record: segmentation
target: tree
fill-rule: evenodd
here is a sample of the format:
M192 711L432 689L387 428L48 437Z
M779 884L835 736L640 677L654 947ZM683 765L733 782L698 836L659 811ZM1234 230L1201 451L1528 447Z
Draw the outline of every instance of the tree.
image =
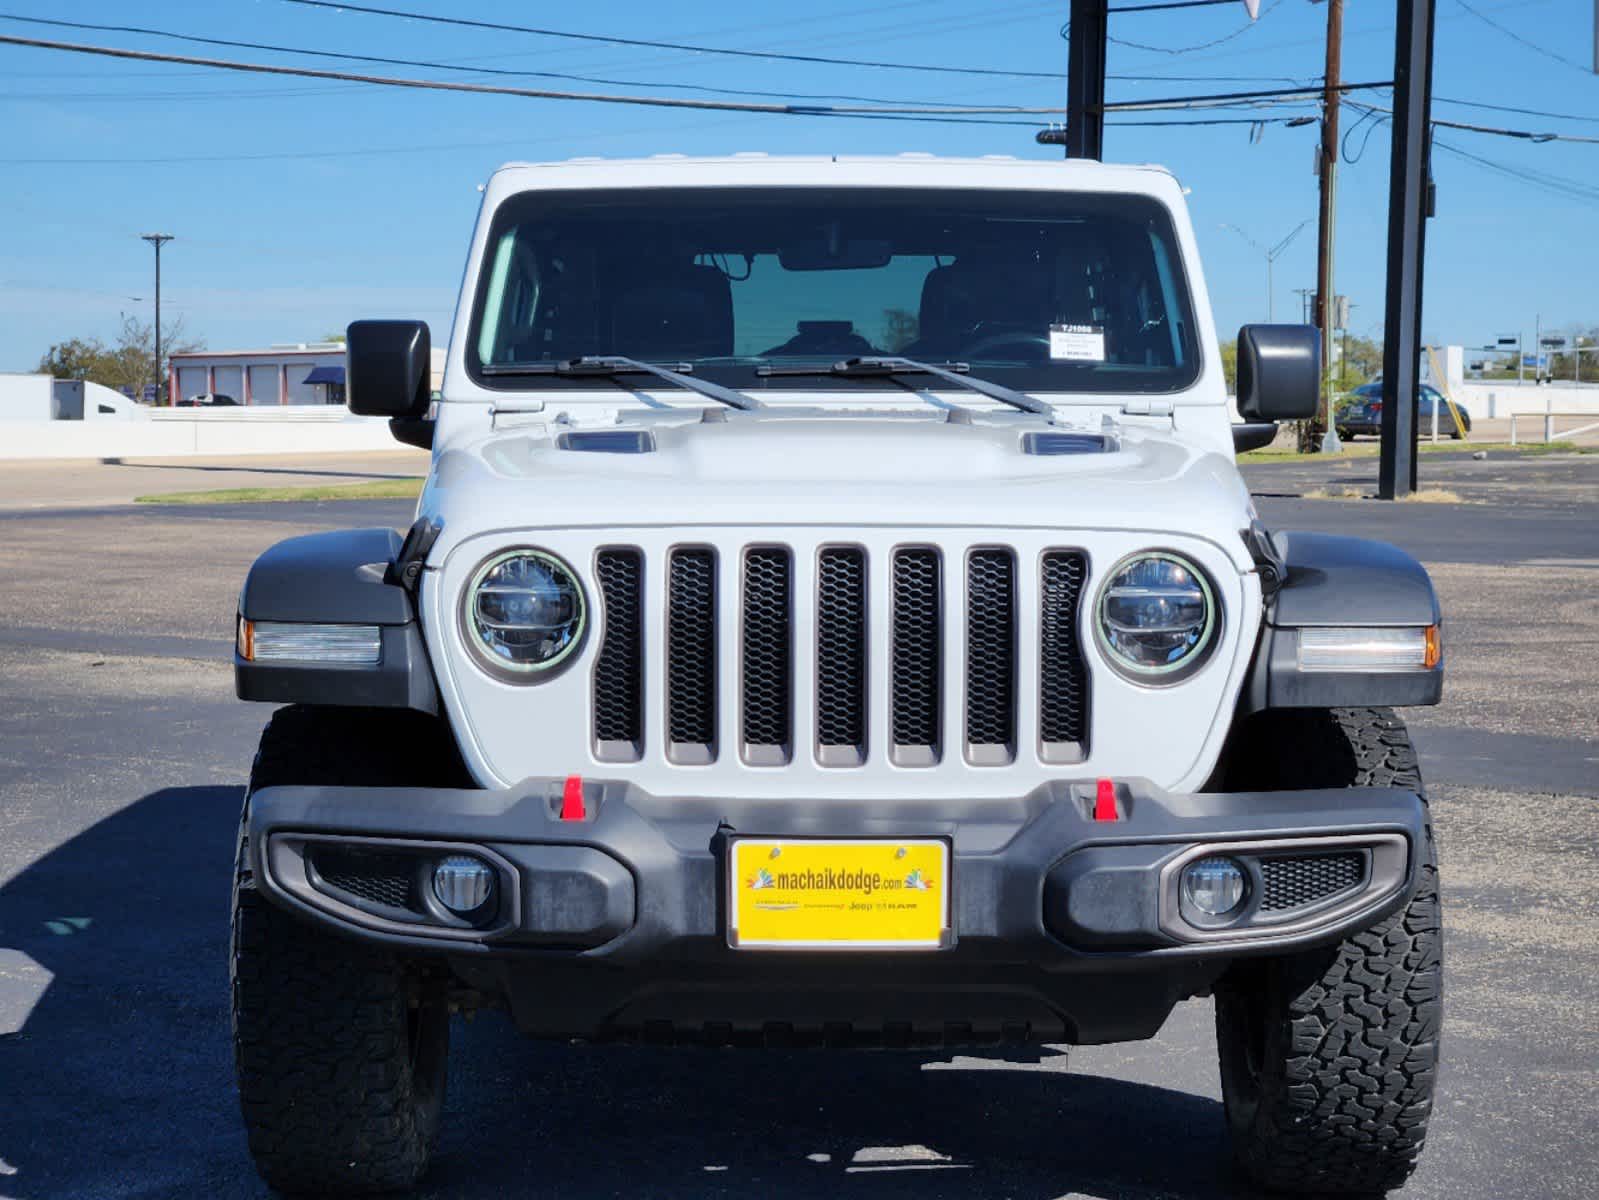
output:
M108 346L99 338L75 338L51 346L38 364L38 371L56 378L89 380L114 389L125 389L137 397L146 385L160 383L165 371L157 371L154 359L154 338L152 326L136 317L124 315L115 344ZM174 353L185 353L200 348L199 342L185 335L183 319L180 315L163 332L162 358Z
M1228 340L1220 344L1221 363L1223 368L1226 391L1230 395L1236 395L1237 355L1237 345L1236 340Z

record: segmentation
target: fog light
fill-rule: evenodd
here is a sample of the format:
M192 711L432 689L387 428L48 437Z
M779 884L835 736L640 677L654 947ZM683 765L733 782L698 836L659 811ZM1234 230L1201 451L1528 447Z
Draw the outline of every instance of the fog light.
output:
M1212 917L1226 916L1236 910L1243 901L1246 885L1245 873L1234 860L1222 857L1208 857L1195 861L1184 868L1181 879L1184 900L1199 912Z
M479 859L466 855L452 855L442 860L435 866L433 874L433 890L440 903L453 912L462 915L474 913L487 903L493 893L495 872Z

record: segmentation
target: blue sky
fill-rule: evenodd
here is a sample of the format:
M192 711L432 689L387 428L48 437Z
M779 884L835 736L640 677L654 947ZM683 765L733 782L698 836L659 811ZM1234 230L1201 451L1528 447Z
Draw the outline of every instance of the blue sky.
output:
M276 79L0 46L0 214L9 233L0 249L0 370L30 369L50 343L76 335L112 335L122 311L150 314L152 252L136 235L154 228L178 235L163 255L163 310L214 349L311 339L361 316L421 316L445 335L481 181L501 160L735 151L1059 155L1025 129L665 110L510 98L407 92L311 80ZM761 61L559 41L300 7L279 0L7 1L0 12L521 71L565 71L639 81L641 92L682 83L941 103L1062 104L1066 47L1059 35L1067 1L891 0L879 4L592 0L580 7L477 0L468 8L436 0L389 0L392 7L606 34L883 60L1062 72L1060 80L987 78ZM1517 330L1599 324L1599 144L1534 143L1442 130L1438 139L1495 165L1437 153L1438 218L1429 225L1425 336L1469 343ZM1276 317L1298 319L1298 289L1314 286L1315 127L1269 126L1255 143L1247 125L1177 128L1113 126L1107 133L1108 159L1168 164L1187 186L1221 332L1266 316L1265 260L1225 222L1270 245L1309 218L1311 223L1276 263ZM1594 16L1591 0L1468 0L1439 0L1435 117L1599 137L1599 79L1588 71ZM1113 80L1110 99L1138 99L1311 83L1320 73L1326 7L1303 0L1264 0L1260 22L1248 28L1242 4L1112 17L1111 75L1211 76L1204 80ZM1353 134L1340 175L1337 287L1355 303L1351 330L1368 336L1381 330L1389 145L1386 127L1370 123ZM1383 80L1392 74L1391 0L1348 0L1345 79ZM338 67L342 64L260 51L200 47L144 35L57 29L0 19L0 33L224 58ZM1576 122L1469 107L1442 98L1585 116ZM1310 114L1310 105L1219 116ZM377 73L421 75L417 68L353 67ZM1577 197L1549 178L1578 183Z

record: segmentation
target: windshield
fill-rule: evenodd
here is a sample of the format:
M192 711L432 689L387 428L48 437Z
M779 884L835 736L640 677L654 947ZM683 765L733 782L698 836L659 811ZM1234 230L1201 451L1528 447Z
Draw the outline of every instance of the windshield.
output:
M491 230L469 335L468 366L479 383L496 388L574 387L572 378L495 374L494 369L594 355L619 355L672 365L690 363L695 374L736 387L762 390L883 387L869 382L760 374L761 367L825 364L856 356L897 355L933 362L962 362L975 373L1018 389L1069 392L1169 392L1188 386L1198 375L1196 340L1181 259L1165 207L1144 196L905 189L778 189L718 188L526 193L501 205Z

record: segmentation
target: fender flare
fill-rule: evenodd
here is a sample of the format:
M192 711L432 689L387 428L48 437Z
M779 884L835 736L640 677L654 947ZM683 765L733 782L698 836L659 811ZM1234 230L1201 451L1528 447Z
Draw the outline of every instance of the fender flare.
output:
M1252 668L1240 702L1244 712L1284 708L1436 705L1441 700L1444 671L1442 661L1433 669L1384 672L1301 671L1298 662L1299 630L1309 627L1427 627L1442 623L1437 593L1425 568L1413 556L1388 543L1355 537L1312 532L1278 532L1271 539L1282 569L1282 584L1268 602Z
M234 654L236 694L243 700L338 706L410 708L436 715L440 712L438 691L411 593L399 582L390 582L390 569L402 547L401 535L389 528L370 528L313 533L280 541L258 557L247 574L237 605L240 630L244 621L365 625L379 627L381 651L377 664L261 663L244 660L236 643Z

